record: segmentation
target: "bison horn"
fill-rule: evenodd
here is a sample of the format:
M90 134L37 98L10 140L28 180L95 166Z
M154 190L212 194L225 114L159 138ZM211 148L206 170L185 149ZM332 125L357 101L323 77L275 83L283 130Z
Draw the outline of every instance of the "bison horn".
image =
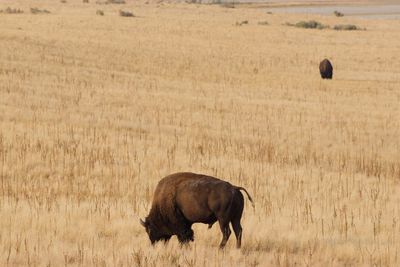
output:
M144 222L141 218L140 221L140 222L143 227L147 227L146 226L145 220Z

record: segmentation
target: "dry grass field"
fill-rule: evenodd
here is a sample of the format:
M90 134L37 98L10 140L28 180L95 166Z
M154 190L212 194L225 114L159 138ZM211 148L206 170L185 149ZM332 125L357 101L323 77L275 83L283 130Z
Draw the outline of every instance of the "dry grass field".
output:
M23 14L0 13L0 266L400 266L400 21L373 20L328 16L266 14L262 9L132 1L124 5L84 3L80 0L52 1L5 0L0 2L0 9L20 8ZM246 200L242 224L244 229L242 249L237 251L233 234L225 250L218 250L221 234L217 225L208 231L206 225L194 225L195 241L186 247L180 247L176 239L152 247L138 219L147 216L155 187L160 178L176 171L192 171L216 176L247 188L255 201L255 211ZM364 31L307 30L283 25L313 19L331 26L350 23L368 29ZM333 81L320 80L318 65L324 57L330 58L335 68ZM119 17L119 9L133 12L135 17ZM47 9L50 13L30 14L30 8ZM104 16L96 15L96 10L103 10ZM235 24L248 19L248 24ZM269 25L258 25L267 20Z

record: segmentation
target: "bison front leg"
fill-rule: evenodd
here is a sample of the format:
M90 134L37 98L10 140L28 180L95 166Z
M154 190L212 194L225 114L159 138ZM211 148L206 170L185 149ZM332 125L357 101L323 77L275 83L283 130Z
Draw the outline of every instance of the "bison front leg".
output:
M194 233L192 229L190 228L183 231L177 235L178 239L181 244L186 244L191 241L194 241Z
M220 244L220 247L221 249L224 248L230 236L231 232L230 228L229 227L229 222L227 223L223 223L219 222L221 231L223 235L223 238Z

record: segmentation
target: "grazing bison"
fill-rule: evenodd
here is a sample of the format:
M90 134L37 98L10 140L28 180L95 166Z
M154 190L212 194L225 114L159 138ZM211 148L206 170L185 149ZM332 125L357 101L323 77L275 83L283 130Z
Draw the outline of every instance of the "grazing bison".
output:
M146 231L152 244L158 241L168 241L172 235L177 235L178 239L181 244L194 240L193 233L191 227L193 223L201 223L208 224L210 228L218 220L223 237L219 248L223 248L227 242L231 233L229 223L231 223L237 239L237 248L241 247L242 228L240 222L244 205L244 201L243 196L240 190L245 191L254 208L254 204L250 195L244 188L235 186L229 183L213 177L199 174L189 173L175 173L164 178L159 182L156 188L151 209L149 214L144 221L140 220Z
M331 63L328 59L324 59L320 64L319 67L320 73L322 78L325 79L332 79L333 73L333 68Z

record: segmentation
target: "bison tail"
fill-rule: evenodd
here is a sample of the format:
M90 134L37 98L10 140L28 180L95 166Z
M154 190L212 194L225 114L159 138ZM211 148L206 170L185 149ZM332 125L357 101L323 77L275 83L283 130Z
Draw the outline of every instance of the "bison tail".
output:
M255 205L252 198L246 189L242 187L235 187L239 190L242 190L247 194L248 198L250 201L254 210L255 206Z

